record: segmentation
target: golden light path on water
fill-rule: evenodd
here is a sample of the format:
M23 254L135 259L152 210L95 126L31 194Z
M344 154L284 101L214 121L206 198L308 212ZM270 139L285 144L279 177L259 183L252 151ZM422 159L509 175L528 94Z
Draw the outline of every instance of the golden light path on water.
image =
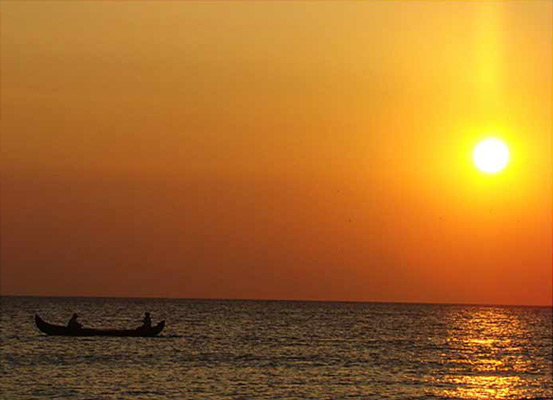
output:
M452 397L466 399L480 399L485 398L506 399L512 396L514 391L513 389L520 380L518 377L503 377L481 376L475 377L465 377L461 379L456 379L452 380L452 383L461 384L468 387L451 391L444 391L444 394Z
M511 313L506 308L474 308L474 313L465 315L461 318L452 320L451 335L447 341L451 352L441 354L449 361L459 366L449 369L460 373L450 374L435 380L435 386L445 388L432 391L445 397L464 399L508 399L525 397L522 390L524 385L520 377L521 373L532 373L532 364L530 358L525 352L525 344L530 345L530 341L535 333L528 330L528 321L521 321L520 315Z

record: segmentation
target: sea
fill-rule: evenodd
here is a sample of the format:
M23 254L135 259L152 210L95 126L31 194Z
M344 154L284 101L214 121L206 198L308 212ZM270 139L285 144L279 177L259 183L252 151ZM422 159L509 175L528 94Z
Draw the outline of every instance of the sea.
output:
M355 399L553 399L552 308L543 307L331 302L164 299L0 297L0 399ZM151 312L153 323L165 319L166 327L158 338L81 337L53 337L40 333L34 323L35 312L50 323L65 324L75 311L85 327L138 327L145 311Z

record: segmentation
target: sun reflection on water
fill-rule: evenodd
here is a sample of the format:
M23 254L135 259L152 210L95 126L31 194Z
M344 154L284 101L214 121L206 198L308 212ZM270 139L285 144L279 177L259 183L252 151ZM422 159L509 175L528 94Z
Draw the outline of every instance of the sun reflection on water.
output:
M543 376L544 394L548 383L548 375L551 371L533 371L533 355L527 351L529 341L537 332L532 332L532 327L524 319L524 313L517 313L508 308L496 307L475 307L469 312L458 313L452 312L449 322L449 333L447 341L447 351L442 353L442 360L450 373L431 378L434 387L432 394L448 398L471 399L503 399L523 397L524 384L520 374L535 374ZM547 357L542 354L537 356Z
M517 376L504 377L492 376L465 376L461 377L451 377L451 382L459 386L453 390L444 390L442 393L449 397L465 399L480 399L484 398L505 399L510 398L516 391L516 387L520 380Z

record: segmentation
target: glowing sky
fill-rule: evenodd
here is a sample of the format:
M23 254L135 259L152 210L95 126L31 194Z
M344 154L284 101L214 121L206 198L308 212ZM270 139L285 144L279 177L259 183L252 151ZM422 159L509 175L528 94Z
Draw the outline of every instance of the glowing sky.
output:
M267 2L255 1L206 2L4 1L0 4L1 218L0 289L2 294L191 297L530 304L552 304L552 208L552 3L548 1L381 1ZM474 146L487 135L500 138L509 145L510 162L502 172L491 176L476 169L471 159Z

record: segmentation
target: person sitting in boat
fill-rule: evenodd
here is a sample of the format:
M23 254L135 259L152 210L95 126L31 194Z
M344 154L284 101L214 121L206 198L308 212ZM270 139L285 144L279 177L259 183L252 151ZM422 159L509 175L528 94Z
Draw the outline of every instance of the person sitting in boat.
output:
M68 323L68 328L72 330L77 330L82 328L82 324L80 324L77 320L78 316L75 312Z
M151 318L149 312L146 312L143 321L142 319L143 324L141 328L147 329L151 328L152 324Z

